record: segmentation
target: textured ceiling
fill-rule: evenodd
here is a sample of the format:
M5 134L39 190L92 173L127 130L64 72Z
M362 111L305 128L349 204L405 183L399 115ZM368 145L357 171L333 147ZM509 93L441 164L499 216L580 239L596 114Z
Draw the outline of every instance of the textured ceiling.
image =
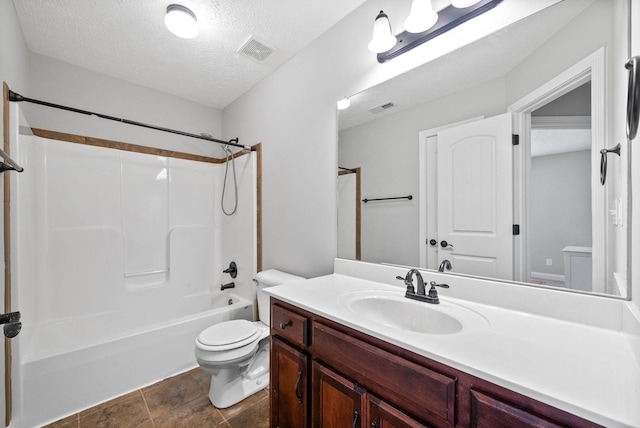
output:
M33 52L141 85L185 98L219 109L224 108L364 2L366 0L178 0L13 0L14 5L29 49ZM201 32L195 39L185 40L172 35L164 26L164 17L167 5L177 2L191 9L198 17ZM252 35L276 50L263 64L235 53Z

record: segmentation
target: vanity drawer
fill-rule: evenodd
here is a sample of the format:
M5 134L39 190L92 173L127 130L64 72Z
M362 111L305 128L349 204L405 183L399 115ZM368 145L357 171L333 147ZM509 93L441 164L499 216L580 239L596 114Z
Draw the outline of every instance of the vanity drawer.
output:
M455 427L456 411L456 378L436 372L320 323L314 321L312 328L312 355L317 359L374 394L428 425L438 427Z
M306 317L277 305L271 305L271 333L286 339L293 343L302 347L308 346L308 331L309 319Z
M486 395L476 390L471 390L471 427L483 428L487 428L530 427L560 428L564 425L557 424L550 420L529 412L506 401Z

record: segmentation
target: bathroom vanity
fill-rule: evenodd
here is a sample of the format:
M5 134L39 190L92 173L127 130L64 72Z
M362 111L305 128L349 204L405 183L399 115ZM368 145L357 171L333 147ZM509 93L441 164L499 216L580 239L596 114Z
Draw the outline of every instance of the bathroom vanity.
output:
M271 289L271 421L272 427L471 427L561 427L634 426L639 421L637 405L640 377L638 366L624 339L618 334L591 327L452 298L440 291L442 305L403 301L404 286L336 274ZM626 352L604 376L600 371L605 355L589 349L588 341L601 342L608 353ZM406 269L386 267L389 272L402 274ZM459 281L450 278L451 288Z

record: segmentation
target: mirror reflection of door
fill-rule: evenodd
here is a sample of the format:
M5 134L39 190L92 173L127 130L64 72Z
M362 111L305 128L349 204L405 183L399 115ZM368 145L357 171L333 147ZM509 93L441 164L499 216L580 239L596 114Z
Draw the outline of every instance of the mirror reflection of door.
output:
M591 144L591 90L589 82L570 92L533 112L531 122L531 153L530 198L531 228L530 241L531 269L529 281L538 284L588 291L592 291L592 230L596 233L597 228L592 228L592 187L600 184L593 182Z
M452 262L453 272L513 280L513 245L511 224L513 219L510 115L503 115L487 119L474 120L467 124L450 126L427 138L427 165L434 174L427 178L428 216L438 220L427 223L428 236L434 238L427 254L427 268L436 269L445 258ZM525 281L538 284L592 292L592 233L605 233L598 228L592 228L592 186L598 186L592 173L591 100L591 83L587 83L532 112L529 190L530 230L527 254L531 257ZM501 162L503 166L495 169L496 162ZM497 146L496 141L507 141ZM498 149L503 150L500 158Z
M338 182L337 188L338 198L338 245L337 254L339 258L343 258L361 260L361 206L360 202L361 196L361 172L360 168L342 168L338 173Z
M429 234L438 237L436 246L438 266L445 260L449 260L453 272L511 280L513 276L512 203L512 174L511 113L497 116L447 128L437 133L437 150L437 188L429 199L437 205L437 232Z

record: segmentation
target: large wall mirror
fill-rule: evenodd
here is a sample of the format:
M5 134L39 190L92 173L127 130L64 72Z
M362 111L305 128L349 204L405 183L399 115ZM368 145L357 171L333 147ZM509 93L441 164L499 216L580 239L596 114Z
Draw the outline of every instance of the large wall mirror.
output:
M351 96L351 107L339 112L338 197L338 257L440 270L451 274L470 275L571 291L625 298L629 296L627 277L628 243L628 177L625 129L628 2L624 0L564 0L491 35L383 83ZM601 184L601 150L614 148L620 142L621 152L607 154L607 177Z

